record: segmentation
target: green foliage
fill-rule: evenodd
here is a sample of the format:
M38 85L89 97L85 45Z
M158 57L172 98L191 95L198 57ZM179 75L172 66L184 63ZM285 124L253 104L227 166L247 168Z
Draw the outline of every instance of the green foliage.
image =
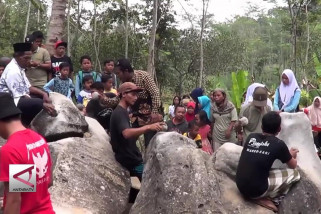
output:
M313 53L313 59L316 72L317 76L320 77L321 77L321 64L316 53Z
M248 75L248 71L240 70L241 71L231 73L232 84L232 89L230 92L230 94L232 101L237 109L239 110L241 107L242 102L243 98L243 95L249 85Z

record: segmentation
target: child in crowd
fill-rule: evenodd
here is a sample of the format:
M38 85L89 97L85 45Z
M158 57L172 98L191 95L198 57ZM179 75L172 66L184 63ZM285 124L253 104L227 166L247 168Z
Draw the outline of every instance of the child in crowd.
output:
M183 135L195 141L195 142L198 147L198 148L202 148L202 142L201 137L198 133L199 131L199 127L195 121L193 120L188 123L188 132L184 133Z
M83 90L81 91L80 92L77 98L77 103L82 104L86 107L92 96L91 95L91 86L94 82L93 76L89 75L86 76L85 75L82 82L83 86Z
M83 78L88 75L92 76L93 80L93 82L101 82L101 78L100 74L92 70L92 62L90 57L86 55L84 56L82 56L80 60L81 68L82 70L78 72L77 76L76 74L75 89L75 95L77 99L80 92L80 91L83 87Z
M120 82L118 82L116 74L114 72L114 64L115 66L114 60L110 59L106 59L108 60L105 60L104 65L104 70L103 74L107 75L111 75L113 80L113 86L116 90L117 89L119 85L118 83Z
M187 111L185 117L187 122L189 122L195 119L195 115L194 110L195 112L195 103L192 101L190 101L187 105Z
M104 87L104 93L112 93L116 95L117 95L117 90L113 88L113 81L114 83L112 75L108 75L104 74L105 75L102 75L101 81Z
M96 82L91 85L91 87L92 99L91 99L86 108L86 115L95 119L99 122L104 129L108 132L110 128L110 121L111 115L113 111L113 108L109 108L101 104L101 100L106 96L112 95L116 96L115 94L111 93L110 93L106 95L104 93L104 87L103 83L99 82ZM98 97L94 95L94 93L98 93Z
M197 114L195 116L195 120L197 124L198 124L200 129L199 128L199 133L201 136L202 140L205 139L211 139L210 128L210 121L208 120L206 112L203 110L202 110Z
M64 95L68 98L71 99L71 95L74 90L74 86L71 79L69 77L71 66L70 64L64 62L60 64L59 67L60 74L54 78L49 81L43 88L46 92L50 93L51 92L56 92Z
M60 71L61 71L59 67L61 63L65 62L69 64L70 66L69 78L70 77L72 77L73 67L73 66L70 56L69 58L66 54L67 43L59 40L59 41L56 42L54 48L55 46L55 51L54 55L51 56L51 61L53 73L53 77L55 77L59 75Z
M198 114L195 115L195 120L199 127L199 131L198 133L200 134L202 141L202 150L210 154L214 153L213 152L212 146L211 144L212 138L211 134L210 121L208 120L206 112L204 110L200 110Z
M187 108L187 104L191 101L190 97L187 95L183 95L182 99L181 104Z

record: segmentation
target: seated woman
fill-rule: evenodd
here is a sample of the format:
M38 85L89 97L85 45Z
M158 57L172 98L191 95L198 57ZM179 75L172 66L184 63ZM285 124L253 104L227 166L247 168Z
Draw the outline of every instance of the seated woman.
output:
M10 93L13 98L15 103L22 113L21 118L22 121L25 126L29 126L33 118L44 108L50 115L55 116L56 112L54 107L51 102L47 93L41 90L31 86L27 78L25 73L25 69L29 66L32 54L31 49L31 43L17 43L13 45L14 49L14 57L11 61L7 66L2 75L0 79L0 92L5 92ZM34 98L30 98L30 93L37 95L44 99Z
M288 113L296 112L298 108L301 94L301 91L299 87L293 71L289 69L285 69L282 74L282 80L280 86L276 89L275 93L274 104L274 111L283 112L290 112Z
M314 138L314 142L317 148L320 148L321 138L321 97L315 97L313 101L312 105L311 105L304 109L304 113L306 113L311 123L312 127L313 134Z

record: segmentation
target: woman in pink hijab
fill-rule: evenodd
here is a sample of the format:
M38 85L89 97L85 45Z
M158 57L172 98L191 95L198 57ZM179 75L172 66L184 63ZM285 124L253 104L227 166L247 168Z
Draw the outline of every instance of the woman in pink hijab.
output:
M312 127L313 134L315 143L317 147L320 147L321 139L321 97L318 96L314 98L312 105L304 109L304 113L306 113L311 123Z

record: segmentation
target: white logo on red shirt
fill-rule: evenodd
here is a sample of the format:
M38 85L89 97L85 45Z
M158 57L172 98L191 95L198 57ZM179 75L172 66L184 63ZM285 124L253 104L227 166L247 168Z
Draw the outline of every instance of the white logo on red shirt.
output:
M45 149L44 150L42 157L38 151L37 156L34 156L33 152L32 155L34 163L36 166L37 175L39 176L39 179L45 176L46 173L48 168L47 164L48 162L48 155Z

